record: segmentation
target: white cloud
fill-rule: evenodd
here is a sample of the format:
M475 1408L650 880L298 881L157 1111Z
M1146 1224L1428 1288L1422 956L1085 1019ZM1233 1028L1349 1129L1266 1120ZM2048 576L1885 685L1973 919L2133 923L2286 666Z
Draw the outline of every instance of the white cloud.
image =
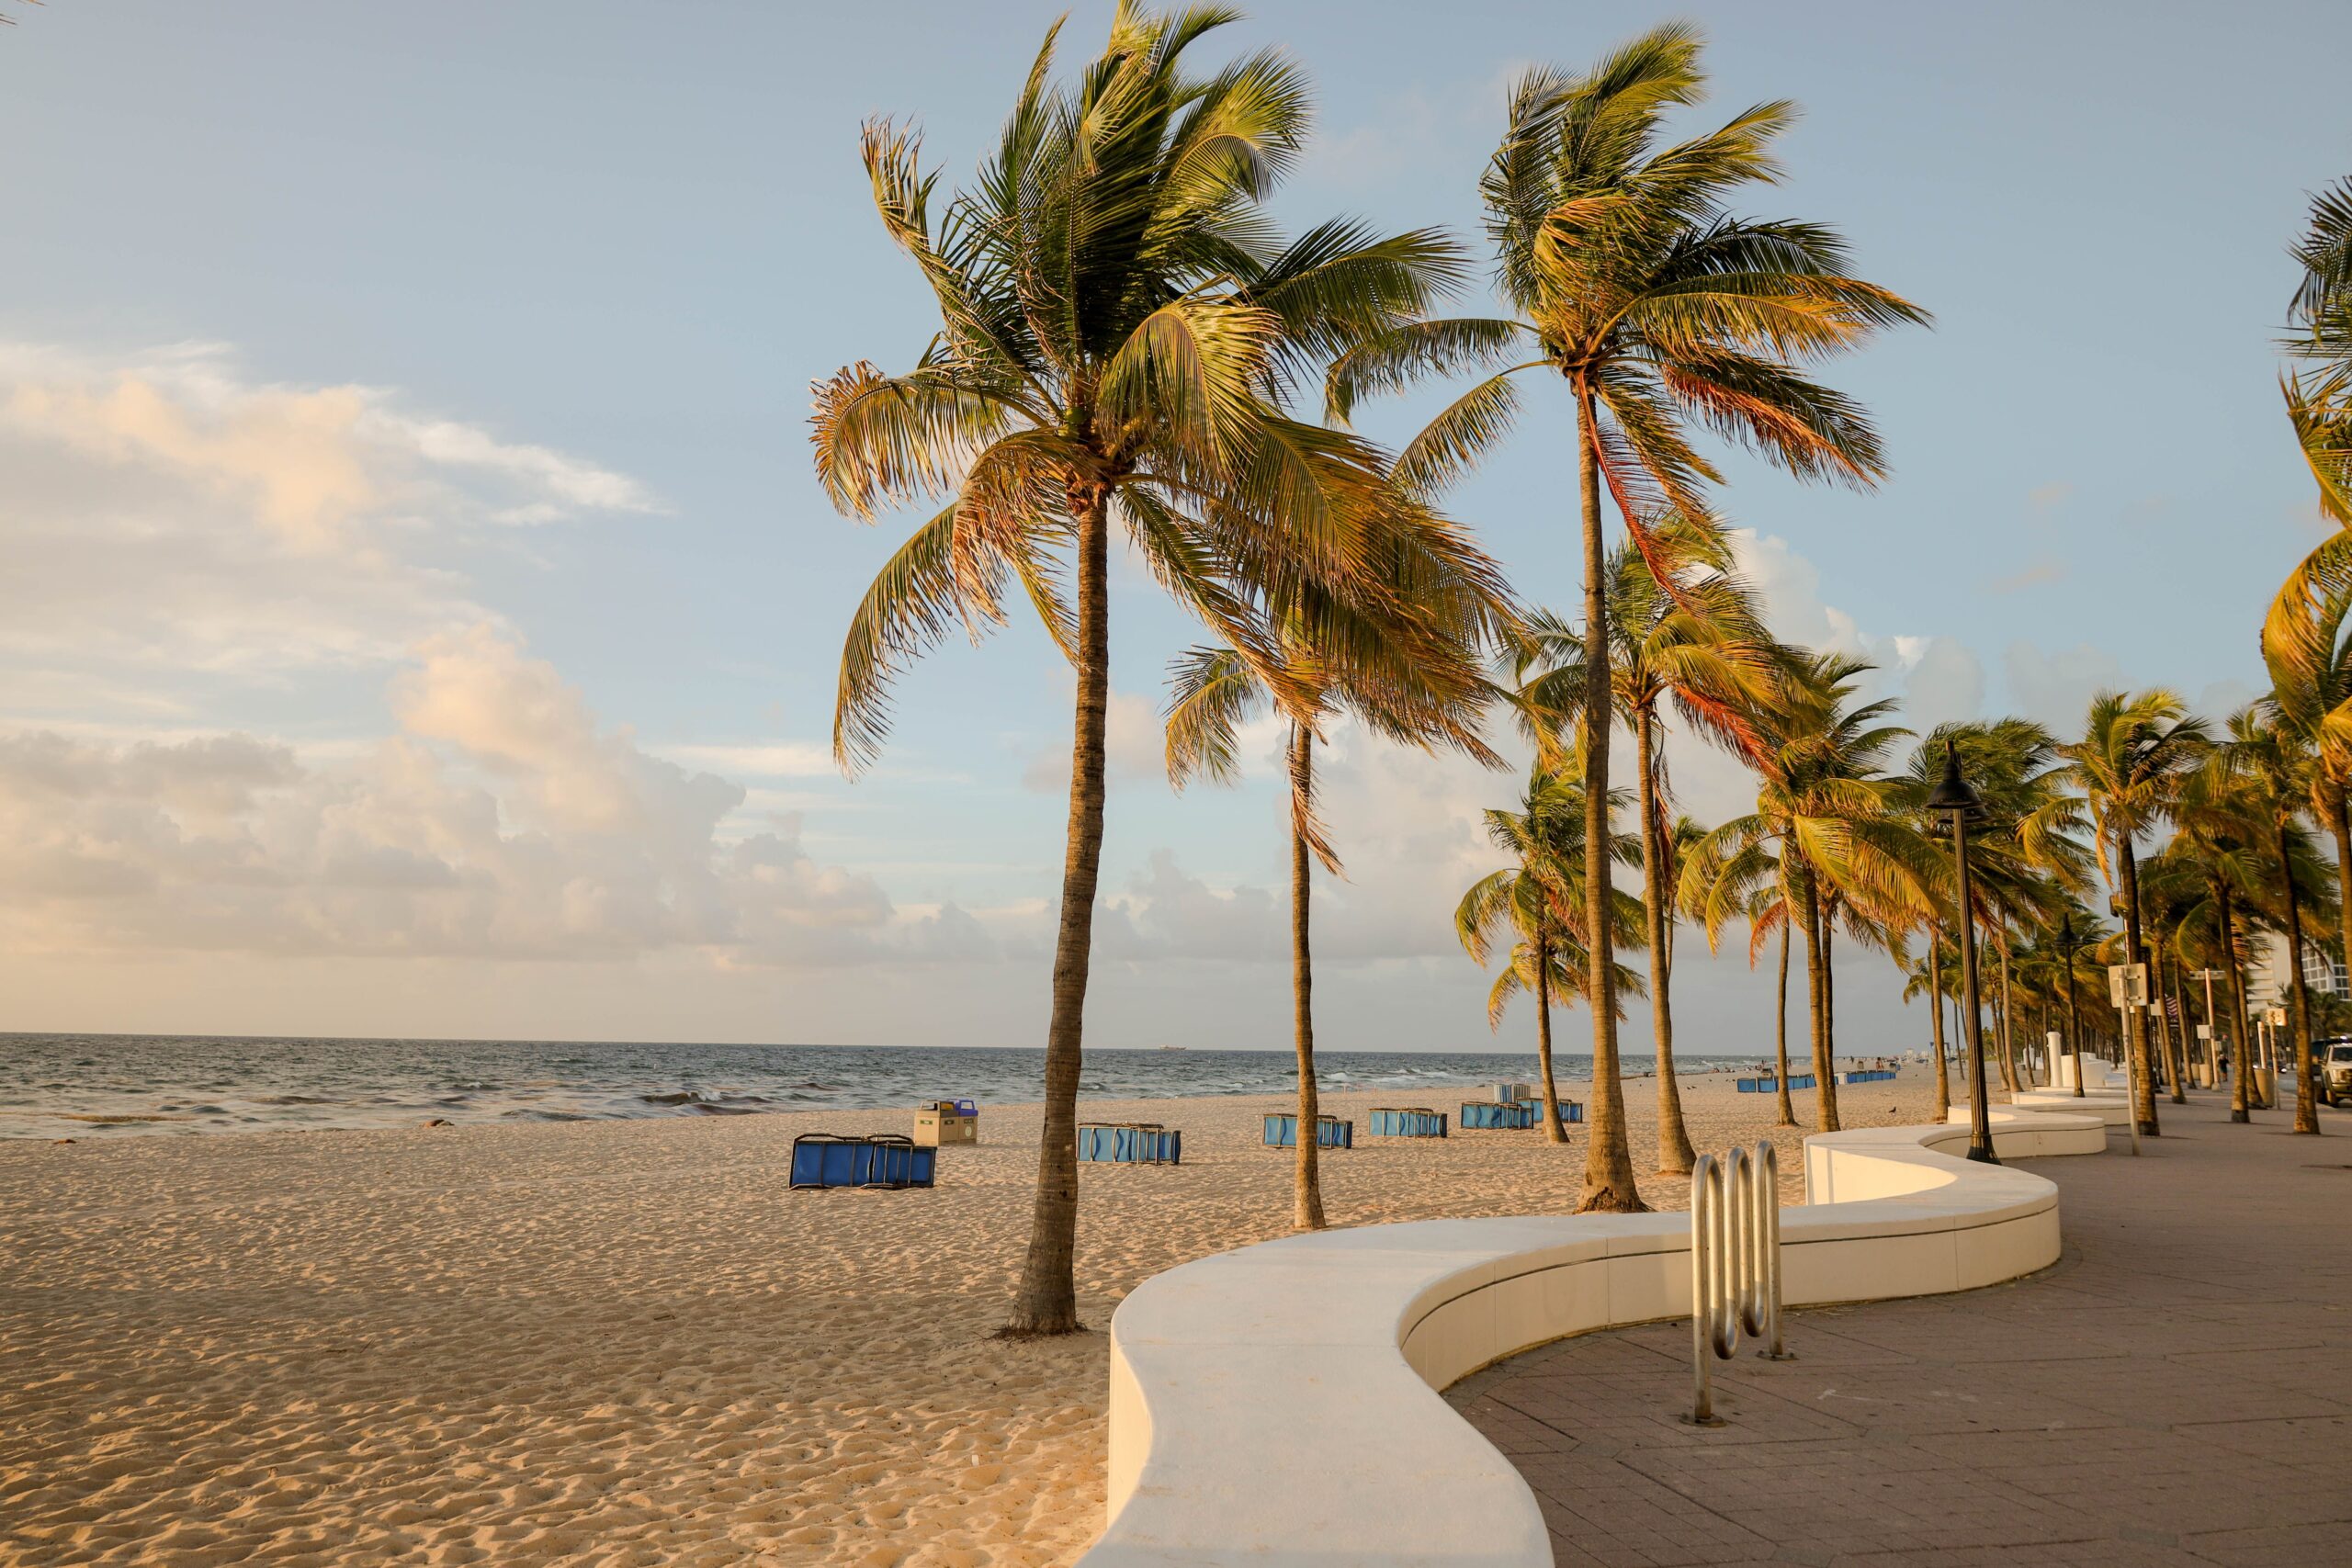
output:
M0 658L43 673L48 694L11 682L10 705L19 718L44 712L95 716L56 689L62 671L111 708L177 703L187 687L225 680L286 680L298 672L390 664L421 637L493 618L447 562L464 543L494 536L502 523L655 510L659 503L635 480L544 446L507 443L479 428L410 413L389 392L355 385L294 386L243 379L225 350L198 344L108 360L34 344L0 342L0 460L11 476L11 509L0 531L0 579L10 585L11 615L0 628Z
M2019 712L2064 736L2079 731L2091 695L2101 690L2122 690L2127 683L2121 664L2113 655L2086 643L2067 649L2047 650L2030 641L2018 638L2003 651L2004 674L2010 699Z
M797 818L775 817L758 832L729 841L717 829L745 798L741 785L646 755L624 731L605 729L550 667L485 627L430 641L393 682L400 732L345 761L307 761L285 745L242 735L130 743L38 732L0 738L0 882L13 892L0 916L0 946L22 953L209 952L572 959L696 950L729 966L974 955L991 944L977 920L951 906L903 919L871 876L816 862L801 846Z
M1772 630L1783 639L1810 648L1845 653L1870 660L1878 671L1860 683L1866 696L1897 696L1902 705L1901 723L1924 732L1937 724L1982 716L1986 685L1982 663L1966 645L1948 635L1867 629L1854 615L1823 600L1819 570L1781 538L1742 528L1732 535L1740 571L1760 592Z

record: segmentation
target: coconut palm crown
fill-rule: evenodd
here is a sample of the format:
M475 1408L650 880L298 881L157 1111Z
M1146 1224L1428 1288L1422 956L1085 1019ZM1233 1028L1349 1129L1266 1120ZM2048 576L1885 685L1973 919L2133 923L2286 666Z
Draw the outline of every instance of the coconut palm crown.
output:
M1381 237L1351 221L1323 222L1284 244L1263 205L1302 146L1309 117L1305 76L1283 53L1264 51L1202 73L1187 64L1193 47L1235 14L1208 7L1159 16L1121 0L1104 49L1067 84L1055 83L1050 32L978 178L944 201L912 132L885 121L866 126L863 154L885 231L924 275L939 320L910 369L893 374L861 361L816 384L812 432L818 477L838 510L864 521L900 502L944 502L887 562L854 617L843 654L833 740L844 768L863 767L887 739L891 678L960 625L976 634L1006 619L1005 600L1017 586L1078 673L1069 827L1046 1046L1046 1116L1030 1246L1008 1331L1030 1335L1075 1329L1075 1098L1102 831L1103 751L1109 687L1108 561L1114 527L1152 577L1302 714L1312 705L1283 659L1273 622L1281 607L1317 595L1360 612L1343 621L1355 637L1442 641L1444 634L1387 592L1378 568L1399 511L1382 455L1364 442L1292 416L1283 400L1295 383L1356 342L1417 318L1463 271L1457 252L1431 231Z
M1575 406L1588 662L1603 668L1609 649L1601 490L1605 482L1624 526L1662 582L1671 579L1653 525L1669 511L1700 518L1717 471L1690 439L1692 422L1752 448L1799 477L1871 485L1885 471L1878 437L1860 405L1805 376L1800 367L1855 349L1882 328L1927 321L1919 308L1852 273L1843 239L1822 224L1736 216L1728 206L1737 191L1781 177L1773 145L1796 115L1789 103L1763 103L1694 138L1668 141L1665 116L1703 97L1701 36L1686 24L1667 24L1632 40L1581 74L1534 68L1512 87L1506 132L1481 182L1499 294L1515 315L1403 323L1338 356L1326 380L1332 416L1344 421L1360 400L1430 377L1485 372L1401 451L1397 471L1406 484L1435 488L1495 448L1513 427L1524 372L1559 378ZM1623 1132L1614 1014L1594 1009L1594 1112L1585 1190L1589 1208L1636 1207ZM1589 924L1604 929L1611 875L1600 816L1609 794L1609 685L1589 682L1583 749L1592 821L1587 831ZM1591 989L1605 987L1606 943L1591 952Z

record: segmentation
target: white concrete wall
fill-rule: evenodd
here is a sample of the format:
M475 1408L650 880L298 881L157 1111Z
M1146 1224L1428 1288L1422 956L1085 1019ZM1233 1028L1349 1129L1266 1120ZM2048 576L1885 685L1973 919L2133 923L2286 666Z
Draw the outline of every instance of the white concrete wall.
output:
M1486 1364L1550 1340L1604 1327L1690 1314L1687 1213L1419 1222L1292 1236L1188 1264L1145 1281L1112 1322L1108 1521L1084 1568L1192 1568L1245 1562L1258 1568L1326 1568L1340 1562L1394 1568L1542 1568L1552 1561L1542 1514L1520 1472L1453 1411L1437 1391ZM2057 1189L2030 1172L1962 1160L1965 1126L1859 1129L1807 1140L1808 1204L1783 1209L1784 1298L1792 1305L1901 1297L1973 1288L2038 1270L2058 1258ZM2098 1151L2106 1142L2098 1118L2001 1111L1993 1127L1996 1151L2012 1156Z

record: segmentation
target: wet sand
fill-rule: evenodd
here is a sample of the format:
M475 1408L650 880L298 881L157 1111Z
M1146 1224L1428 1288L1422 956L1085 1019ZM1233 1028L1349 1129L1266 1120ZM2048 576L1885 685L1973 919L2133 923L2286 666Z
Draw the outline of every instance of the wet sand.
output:
M1085 1102L1087 1120L1159 1121L1185 1132L1182 1168L1082 1168L1079 1282L1087 1334L1039 1344L994 1340L1025 1242L1040 1125L1036 1106L984 1106L979 1146L945 1149L934 1191L788 1191L790 1139L800 1131L909 1131L903 1111L104 1141L0 1146L0 1563L768 1563L1004 1567L1069 1562L1100 1528L1107 1322L1119 1299L1155 1271L1288 1230L1290 1153L1260 1147L1260 1117L1283 1098ZM1583 1129L1561 1150L1534 1132L1455 1134L1443 1143L1369 1140L1365 1111L1391 1092L1327 1095L1326 1111L1356 1119L1361 1147L1325 1157L1325 1200L1334 1224L1572 1209L1581 1184ZM1774 1102L1713 1075L1682 1079L1692 1140L1705 1151L1769 1134ZM1843 1089L1848 1124L1926 1121L1933 1077L1916 1066L1895 1081ZM1626 1083L1642 1192L1656 1207L1682 1207L1688 1184L1654 1176L1655 1084ZM1792 1201L1799 1186L1801 1131L1775 1134Z

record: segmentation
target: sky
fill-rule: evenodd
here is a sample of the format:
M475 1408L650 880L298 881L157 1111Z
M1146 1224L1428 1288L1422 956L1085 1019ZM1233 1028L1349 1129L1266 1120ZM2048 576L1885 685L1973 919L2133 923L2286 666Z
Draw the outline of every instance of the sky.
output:
M832 767L828 729L841 638L858 595L915 518L859 525L831 512L808 459L808 383L854 360L910 365L936 321L914 269L883 239L855 151L868 116L911 118L948 185L969 175L1054 16L1051 5L450 4L0 2L6 276L0 308L0 1030L1022 1045L1042 1043L1068 770L1070 674L1034 624L945 647L901 680L888 751L854 782ZM1317 85L1315 140L1273 210L1293 230L1338 213L1476 235L1476 184L1514 73L1540 61L1574 66L1669 16L1703 27L1716 96L1682 122L1694 131L1768 97L1802 103L1784 181L1745 209L1836 223L1867 275L1935 312L1832 371L1878 418L1894 472L1869 495L1815 489L1732 454L1721 501L1782 636L1869 656L1914 725L2016 711L2067 731L2096 688L2165 684L2216 714L2256 692L2260 610L2320 529L2279 411L2275 350L2307 194L2352 169L2352 118L2335 69L2352 49L2352 9L2339 4L1920 6L1449 4L1266 2L1202 52L1287 47ZM1114 567L1111 795L1088 1038L1095 1044L1283 1049L1289 1043L1284 817L1272 728L1254 733L1241 785L1170 790L1159 753L1165 664L1198 634L1128 561ZM1317 888L1318 1041L1327 1049L1492 1049L1532 1041L1524 1006L1490 1035L1481 974L1450 929L1460 892L1498 864L1478 822L1523 782L1340 731L1329 738L1327 812L1347 874ZM1517 440L1452 500L1531 602L1566 606L1577 590L1566 407L1537 397ZM1680 1048L1750 1055L1771 1048L1772 977L1686 931L1675 972ZM1862 1055L1923 1043L1928 1022L1880 956L1840 956L1840 1045ZM1678 743L1672 771L1685 810L1712 822L1753 802L1736 765ZM1360 427L1395 444L1434 405L1412 398L1367 412ZM1071 12L1065 62L1100 44L1108 5Z

